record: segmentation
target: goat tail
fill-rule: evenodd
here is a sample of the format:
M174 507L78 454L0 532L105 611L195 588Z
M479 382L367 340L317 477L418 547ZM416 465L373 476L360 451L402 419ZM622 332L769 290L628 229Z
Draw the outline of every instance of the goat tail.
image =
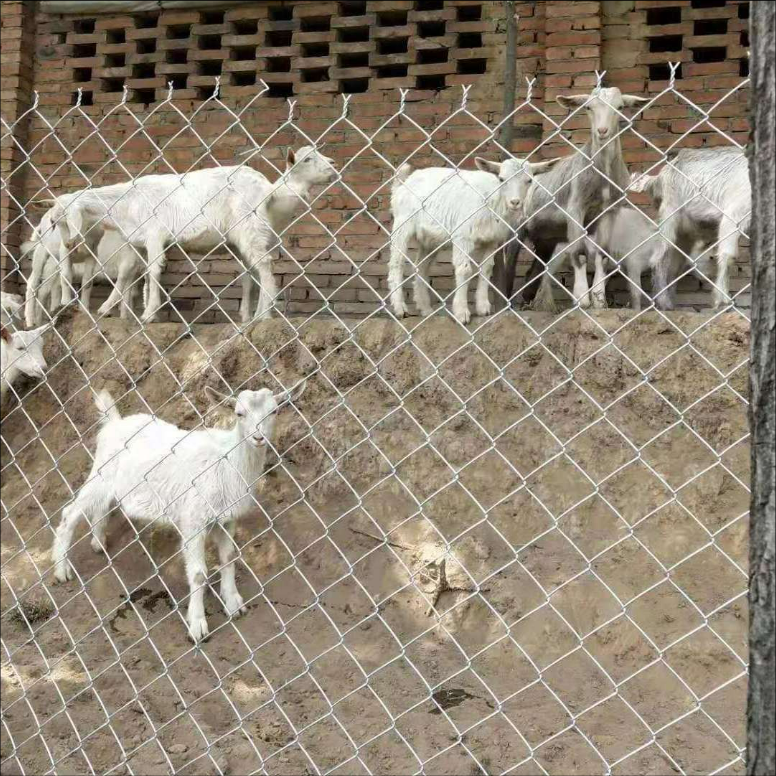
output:
M107 390L104 389L97 392L95 398L95 404L101 416L99 421L100 425L104 425L112 421L121 419L121 415L111 395Z
M398 169L393 179L392 188L394 190L406 181L413 171L413 167L408 163L403 163Z

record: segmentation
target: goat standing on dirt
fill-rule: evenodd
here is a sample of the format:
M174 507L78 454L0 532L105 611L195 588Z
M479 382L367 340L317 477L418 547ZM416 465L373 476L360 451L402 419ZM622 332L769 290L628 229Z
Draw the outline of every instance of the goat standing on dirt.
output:
M654 290L657 308L667 310L673 309L675 284L671 282L672 254L678 252L692 261L691 246L700 239L716 244L717 274L713 289L714 307L719 308L730 302L728 277L730 264L737 258L739 236L749 231L752 203L748 161L745 154L737 148L683 149L668 158L668 164L656 175L634 175L631 190L648 192L658 208L658 222L662 239L656 242L652 259Z
M72 504L66 506L51 549L56 579L63 583L74 576L67 557L75 526L83 515L92 526L92 549L104 552L107 514L118 503L128 517L147 523L173 524L181 535L190 596L187 620L191 637L197 642L209 634L204 607L204 587L208 578L205 549L206 532L215 527L222 573L220 595L227 616L236 616L246 610L235 583L235 523L254 508L253 490L264 470L267 448L271 443L277 411L284 403L298 399L304 389L304 382L293 391L274 395L269 389L240 391L236 398L224 396L211 388L205 388L210 399L233 408L237 421L231 430L208 428L186 431L146 413L122 417L108 392L97 393L96 404L103 417L91 472Z
M611 226L605 237L598 228L590 238L586 238L586 249L597 257L603 252L616 264L620 272L627 275L631 301L631 308L637 311L641 309L643 292L641 284L641 276L652 269L653 255L660 237L651 219L641 211L629 205L618 209L613 218ZM554 272L557 265L565 259L567 244L561 243L557 246L555 255L548 266L548 272ZM673 273L683 262L683 257L673 248L666 259L671 265ZM700 255L704 255L704 240L699 238L691 248L691 254L695 263Z
M309 202L312 187L331 183L337 176L333 161L311 146L304 146L296 153L288 149L285 172L273 184L260 172L244 166L220 167L194 171L183 174L147 175L126 183L84 190L63 209L54 213L65 250L64 264L69 261L69 252L99 223L102 229L118 230L133 247L145 250L148 262L150 291L142 318L143 323L154 321L161 306L161 280L167 248L175 243L185 250L209 252L227 243L246 265L242 280L243 296L242 321L250 321L250 290L253 282L259 282L261 290L256 312L258 318L267 318L278 293L271 265L272 253L282 242L280 235Z
M557 101L567 109L584 108L590 123L591 138L587 143L537 179L530 191L524 206L525 223L518 232L518 240L512 242L508 248L505 270L507 298L511 296L520 242L531 240L536 255L525 281L531 283L543 272L538 294L533 284L525 289L523 298L529 302L536 293L535 309L555 311L552 274L544 269L554 255L559 243L568 243L567 255L571 258L574 271L573 298L583 309L592 305L587 277L587 258L583 253L587 228L594 220L599 219L598 233L606 243L617 200L623 197L631 179L623 159L618 129L623 109L648 103L652 99L622 94L617 87L596 87L590 95L557 96ZM594 307L605 307L603 257L597 252L592 303Z
M480 274L476 295L476 314L483 316L492 312L488 295L495 254L510 238L534 176L549 168L559 160L531 163L513 158L498 164L478 157L474 159L479 170L458 170L447 168L427 168L414 171L409 164L402 165L397 172L392 185L391 207L393 219L389 265L389 284L394 312L399 318L407 314L402 288L403 265L413 249L417 249L414 297L422 316L432 314L428 276L433 253L452 243L452 258L455 274L456 289L453 301L453 314L463 325L469 322L468 281L479 268Z
M25 314L28 327L42 322L44 310L53 313L61 302L63 285L70 289L73 281L81 281L80 303L85 310L89 310L92 286L95 279L107 278L115 284L109 299L99 308L99 315L107 314L122 299L121 318L128 318L140 285L137 281L143 270L143 263L135 250L116 232L93 229L87 240L76 249L78 261L73 263L71 258L67 263L70 272L69 279L64 273L63 253L59 231L53 228L50 216L44 215L38 228L34 229L31 239L21 246L22 256L32 251L32 270L28 281Z

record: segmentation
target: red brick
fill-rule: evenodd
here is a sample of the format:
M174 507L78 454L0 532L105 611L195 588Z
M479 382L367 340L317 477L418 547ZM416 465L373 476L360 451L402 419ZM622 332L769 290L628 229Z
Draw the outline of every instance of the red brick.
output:
M598 57L600 54L600 49L596 46L579 46L572 49L572 54L575 59L582 59Z
M597 59L591 59L589 60L563 60L547 64L547 73L577 73L590 71L596 69Z
M187 11L181 10L179 11L163 11L160 15L158 22L159 27L182 24L194 24L199 22L199 11Z
M556 46L571 46L582 45L599 44L601 39L600 33L596 31L575 31L577 32L559 33L548 34L545 42L547 47Z
M600 2L563 2L557 1L546 4L546 12L547 18L562 17L576 17L587 16L599 13L600 7Z
M683 73L685 77L722 74L737 73L739 67L737 61L728 60L723 62L705 63L704 64L690 63L683 65Z

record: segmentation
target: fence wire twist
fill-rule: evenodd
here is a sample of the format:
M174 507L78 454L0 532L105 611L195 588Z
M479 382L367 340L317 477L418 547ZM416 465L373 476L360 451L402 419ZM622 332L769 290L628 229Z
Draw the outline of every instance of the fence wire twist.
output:
M176 106L171 86L167 100L145 114L135 114L126 96L99 121L76 105L56 121L34 107L11 125L3 121L2 143L23 158L1 186L20 214L2 230L36 227L31 202L61 195L34 163L41 145L54 142L66 167L80 175L143 263L131 286L152 285L145 259L135 237L157 221L167 196L150 201L141 187L131 187L112 201L91 184L113 162L134 183L161 164L176 175L212 165L218 142L233 130L245 136L243 166L261 158L283 176L277 150L284 132L317 149L335 129L361 148L336 164L336 173L268 240L266 253L279 251L303 278L336 249L352 272L309 316L295 313L288 282L271 301L274 320L207 327L181 317L175 331L142 322L135 309L121 329L81 302L77 318L45 330L47 373L36 385L13 383L6 398L2 448L3 656L2 766L4 772L147 773L159 768L267 773L312 772L626 773L669 765L677 772L738 772L743 767L746 660L746 468L746 311L737 303L746 287L712 311L673 314L648 303L639 311L600 310L604 288L643 244L621 256L606 241L594 246L609 261L590 286L591 304L552 281L568 305L555 317L524 309L486 277L495 312L469 320L443 311L472 273L480 279L497 254L471 256L449 290L432 286L419 261L406 254L404 286L417 281L442 305L429 319L394 318L389 288L374 288L377 307L358 320L339 312L335 296L392 242L385 180L365 198L347 178L367 156L382 163L392 180L403 162L383 153L375 139L399 120L425 137L415 151L454 171L469 169L482 150L513 156L497 142L503 122L491 127L467 108L468 86L458 109L431 131L417 121L403 91L395 114L373 133L362 130L345 96L340 117L318 138L303 131L291 100L286 121L259 142L250 135L247 116L263 92L239 111L214 96L188 116ZM55 587L50 550L62 508L73 502L95 457L93 392L108 385L116 402L195 430L213 425L201 388L289 390L305 378L307 393L281 412L265 471L256 479L238 474L253 503L234 539L246 613L241 619L221 614L230 550L208 569L222 572L222 587L207 599L210 640L193 644L186 639L188 590L177 563L182 551L177 532L165 558L155 526L187 496L211 513L198 530L217 533L233 503L211 502L201 489L209 471L188 472L174 498L158 490L147 470L133 487L150 489L159 505L157 522L137 524L104 543L105 514L92 523L99 559L86 554L83 530L69 551L73 579ZM271 198L251 202L231 177L166 241L182 250L192 270L162 291L170 295L195 282L214 295L210 307L232 320L220 299L248 270L232 239ZM621 109L618 136L636 136L665 166L688 178L670 156L703 125L743 152L733 139L714 126L714 111L748 81L711 106L692 105L672 79L645 109L670 94L699 118L669 149L658 149ZM124 115L155 153L144 169L130 171L100 129ZM463 116L487 136L458 161L445 149L443 129ZM363 216L380 229L373 248L353 257L339 245L350 224ZM328 246L299 261L287 238L304 218L326 236ZM234 256L236 275L217 294L201 269L216 249ZM551 129L537 148L565 139L564 124L535 104L531 83L512 116L533 112ZM188 169L177 171L164 152L184 133L201 143L202 152ZM711 289L727 292L684 243L670 246L689 259L670 282L696 272ZM338 228L319 216L335 189L357 204ZM478 209L521 237L524 224L509 220L456 171L455 184L483 199ZM228 190L243 208L227 228L204 210ZM67 252L45 249L51 290L76 291L60 270ZM209 140L198 129L197 114L217 110L230 116L230 127ZM171 110L181 130L161 143L147 130L154 114ZM106 162L95 172L82 170L74 157L94 142L104 147ZM204 256L177 238L192 224L213 237ZM628 197L620 182L599 171L612 194L599 215L613 213ZM146 213L130 230L120 219L122 199L135 197ZM105 215L85 230L86 257L105 262L93 239L103 234ZM692 203L679 202L672 211L645 212L653 234ZM43 139L26 149L15 135L23 121L45 128ZM71 149L57 132L61 124L76 121L87 131ZM521 248L549 277L546 258L521 239ZM691 200L716 207L704 179ZM417 207L447 229L425 204L445 190L443 181ZM726 236L720 232L704 244L704 254L716 253ZM551 192L551 207L574 220L562 199ZM40 304L35 325L56 313ZM98 480L121 449L92 472ZM740 216L721 213L740 232ZM175 460L169 445L157 465ZM14 176L27 175L23 196Z

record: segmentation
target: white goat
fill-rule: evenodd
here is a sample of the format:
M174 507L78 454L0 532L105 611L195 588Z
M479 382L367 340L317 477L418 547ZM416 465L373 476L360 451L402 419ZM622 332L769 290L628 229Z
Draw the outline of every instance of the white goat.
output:
M221 167L176 174L143 176L129 183L84 190L68 203L60 203L54 214L66 252L73 249L82 237L96 227L119 230L132 246L145 250L148 258L150 291L141 321L148 322L154 320L162 304L160 279L164 266L166 248L175 243L185 250L208 252L226 244L236 251L247 271L243 276L243 298L242 321L249 322L250 287L255 280L259 282L261 291L256 313L259 318L267 318L278 292L271 266L272 253L281 243L281 234L309 201L312 187L332 182L337 174L332 161L311 146L304 146L296 153L288 149L285 172L273 184L260 172L244 166ZM63 302L68 302L63 285Z
M56 579L64 583L74 575L67 557L75 526L82 515L92 526L92 548L97 552L105 550L106 519L114 505L119 504L129 518L174 525L181 534L186 571L191 594L187 617L191 637L197 642L209 634L204 607L204 588L208 576L205 551L206 533L216 527L221 570L220 596L227 616L237 616L246 609L235 583L235 521L251 512L256 503L252 493L264 469L267 448L271 441L277 411L284 403L298 399L304 389L304 382L292 391L275 395L268 389L240 391L236 398L227 397L210 388L205 388L210 399L233 407L237 421L231 430L205 428L187 431L145 413L122 417L106 390L97 395L96 405L103 416L91 473L74 500L65 509L53 543L52 555Z
M650 102L651 98L625 95L616 87L594 89L590 95L557 96L557 101L567 109L584 108L590 124L590 140L546 174L539 176L530 191L524 206L525 223L518 232L518 239L508 247L505 271L507 296L511 296L520 241L531 240L536 256L526 278L527 286L522 294L525 301L533 301L536 309L555 311L552 274L544 269L556 252L558 243L568 243L566 255L571 258L575 274L573 295L583 309L592 305L587 277L587 257L583 255L587 227L596 220L598 237L606 242L617 201L623 197L630 180L622 155L619 127L620 122L626 120L622 110ZM600 255L596 260L592 300L593 307L605 307L603 284L605 275ZM537 294L535 281L540 273L542 278Z
M50 323L33 330L20 330L12 332L1 325L0 330L0 398L4 401L9 390L20 375L25 375L36 378L44 378L47 366L43 353L43 334L53 325Z
M751 215L751 188L747 157L738 148L681 149L675 156L669 156L667 165L656 175L634 175L631 190L648 192L658 208L658 221L662 239L656 243L652 260L656 303L659 308L669 310L674 308L674 295L668 292L671 251L676 250L691 259L691 246L700 239L716 244L717 274L713 289L714 306L718 308L730 302L728 278L730 264L737 257L739 235L749 231Z
M617 209L609 230L596 229L591 238L586 238L586 254L596 256L596 266L603 266L604 260L601 254L605 253L629 279L628 285L631 297L631 307L635 310L641 310L643 292L641 285L641 276L652 269L652 260L659 238L659 234L650 218L635 207L628 206ZM554 274L566 258L565 253L568 243L560 243L556 248L556 252L548 266L548 272ZM678 251L673 250L668 258L673 267L679 267L684 260ZM692 256L697 257L703 252L703 240L699 239L692 249ZM597 290L605 294L605 278L602 276L601 285Z
M47 297L51 297L53 284L58 281L61 287L61 299L68 303L73 300L72 285L73 281L72 258L66 262L61 259L65 254L58 222L63 219L65 210L81 192L76 192L49 199L30 201L29 206L34 209L45 209L38 226L34 228L31 239L22 245L22 255L32 249L33 253L31 274L27 281L25 315L27 326L33 326L42 319L46 304L37 304L39 292ZM94 253L102 233L101 229L95 229L89 234L83 251L88 257ZM41 293L41 285L45 286Z
M389 267L389 284L394 312L399 318L407 314L402 288L404 260L416 249L418 253L415 263L414 299L422 315L432 314L428 278L432 254L451 243L456 285L452 312L462 324L470 322L467 293L470 278L479 269L480 273L476 295L477 315L489 315L492 309L488 295L495 254L510 238L534 175L549 168L559 160L530 163L520 159L512 159L499 163L476 157L477 170L459 170L435 167L413 171L409 164L401 165L392 184L391 206L393 221Z
M70 263L71 269L70 281L64 278L61 259L62 251L58 229L35 229L30 240L22 244L22 256L32 251L32 271L28 282L26 312L27 326L42 322L44 309L53 312L61 303L63 283L81 283L80 301L85 310L89 309L93 281L108 280L115 284L110 298L99 308L99 315L107 314L119 300L123 300L120 317L127 318L133 308L139 286L137 281L144 267L136 251L117 232L107 231L101 236L95 247L92 242L82 244L77 250L77 256L82 260Z

